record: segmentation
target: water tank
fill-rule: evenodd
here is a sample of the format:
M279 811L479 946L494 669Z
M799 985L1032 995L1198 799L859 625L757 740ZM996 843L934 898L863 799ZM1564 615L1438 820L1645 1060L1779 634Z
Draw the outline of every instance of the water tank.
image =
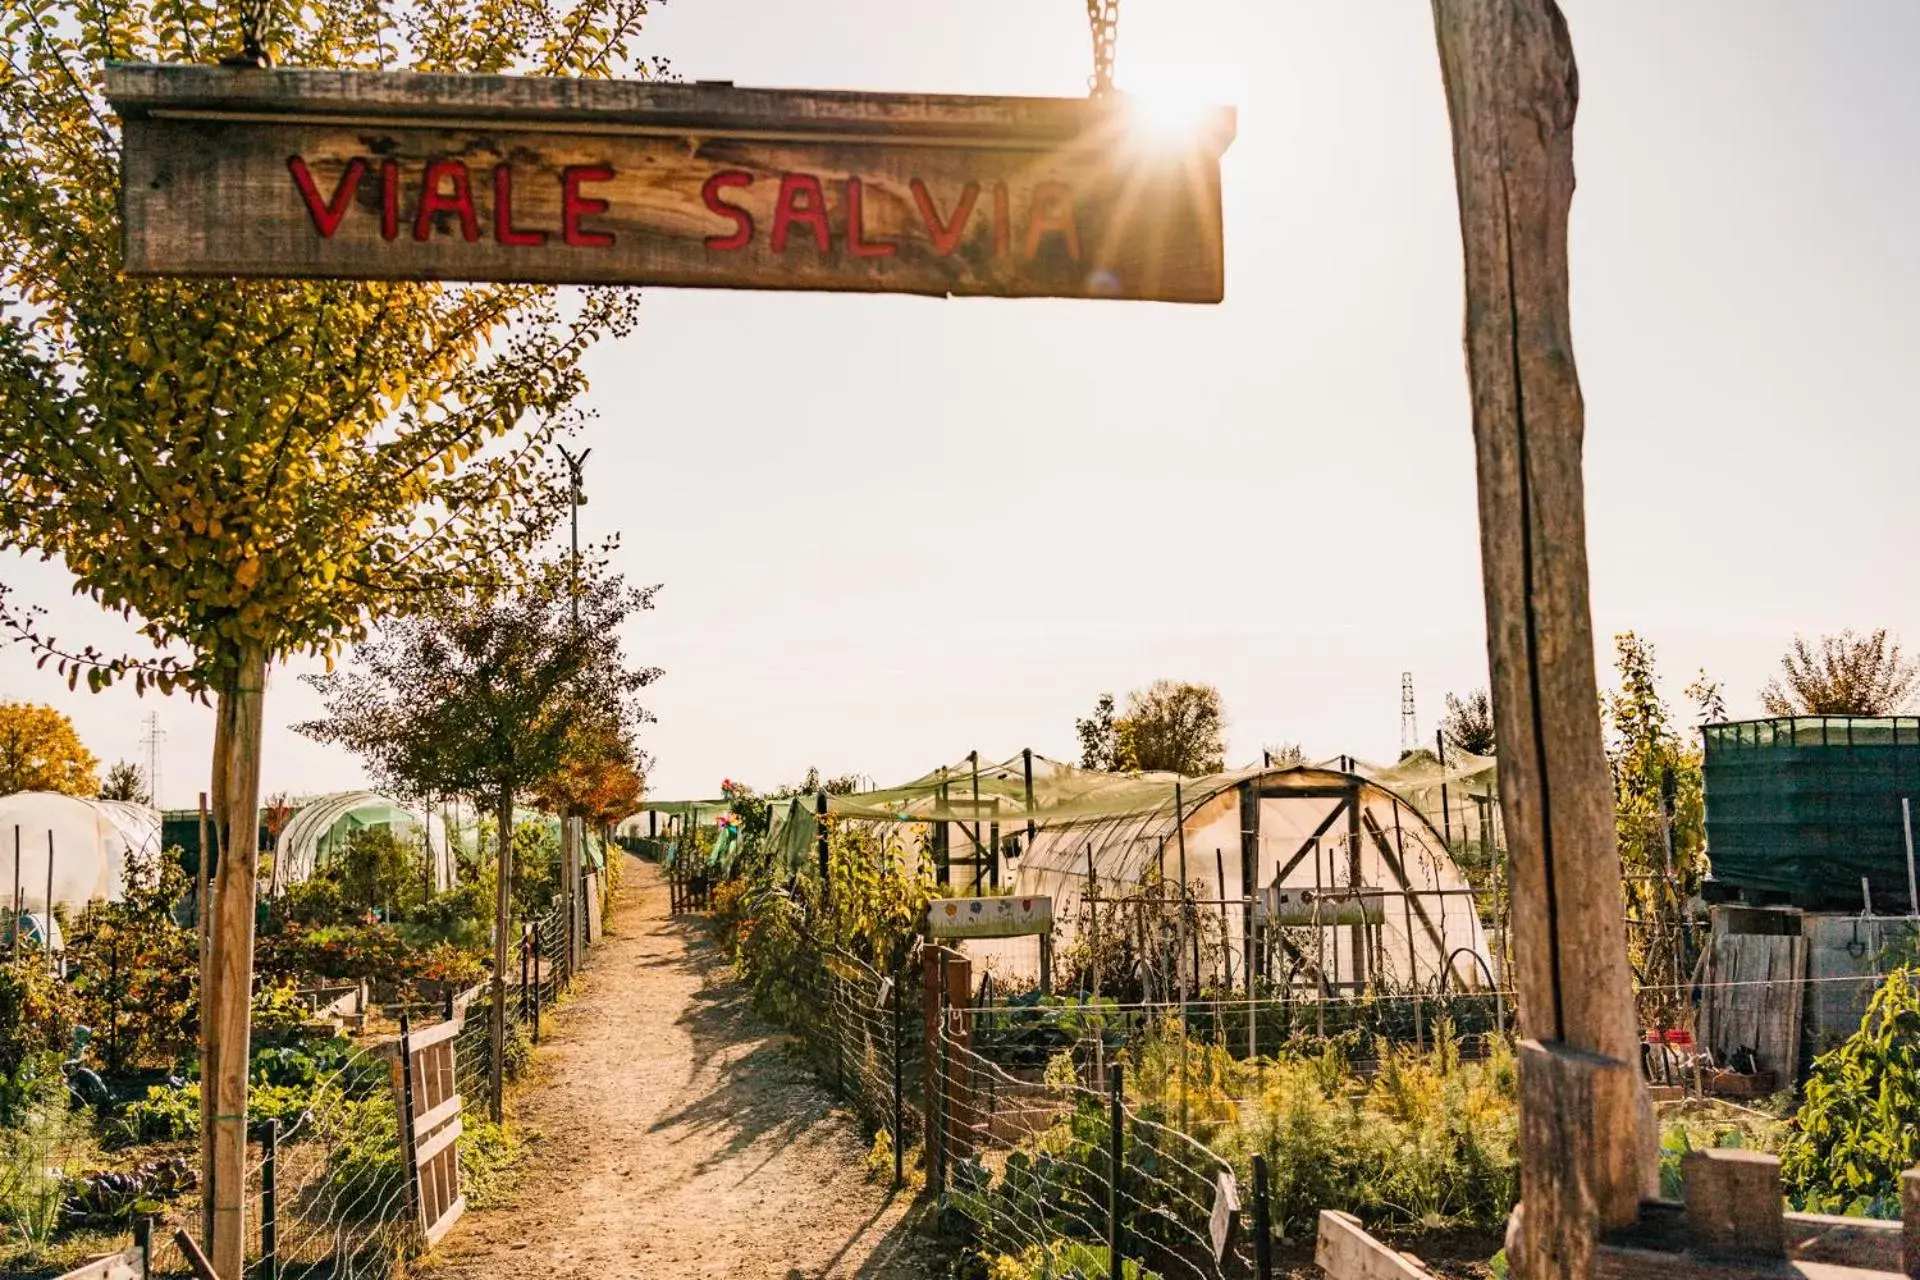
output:
M1909 886L1900 801L1909 796L1920 809L1920 717L1866 717L1809 716L1704 725L1706 829L1713 882L1723 896L1734 895L1753 903L1787 903L1811 910L1859 910L1863 907L1862 877L1866 877L1876 913L1906 912Z

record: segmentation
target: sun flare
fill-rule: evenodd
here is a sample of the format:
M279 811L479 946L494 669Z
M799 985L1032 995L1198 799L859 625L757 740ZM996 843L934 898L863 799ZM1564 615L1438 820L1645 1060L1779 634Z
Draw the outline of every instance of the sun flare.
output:
M1187 144L1196 140L1204 130L1210 118L1211 105L1205 98L1184 92L1155 90L1143 93L1128 93L1126 97L1132 133L1141 141L1156 147L1167 147Z

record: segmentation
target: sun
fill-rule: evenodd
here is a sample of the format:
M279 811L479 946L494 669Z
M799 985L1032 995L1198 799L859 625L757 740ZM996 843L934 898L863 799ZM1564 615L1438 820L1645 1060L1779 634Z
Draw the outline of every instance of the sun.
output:
M1212 105L1202 97L1176 92L1155 91L1144 93L1125 93L1130 131L1138 141L1156 148L1180 147L1194 143L1205 130L1212 116Z
M1150 58L1128 67L1121 81L1121 96L1125 102L1129 132L1143 145L1159 149L1180 148L1199 140L1213 122L1220 85L1184 62L1168 58Z

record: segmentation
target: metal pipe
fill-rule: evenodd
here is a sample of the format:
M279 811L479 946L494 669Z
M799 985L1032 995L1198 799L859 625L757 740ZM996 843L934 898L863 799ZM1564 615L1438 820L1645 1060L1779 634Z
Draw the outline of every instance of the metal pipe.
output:
M1116 1062L1111 1068L1110 1083L1110 1125L1111 1163L1108 1193L1108 1246L1110 1262L1110 1280L1122 1280L1123 1272L1120 1244L1121 1235L1120 1214L1121 1183L1124 1172L1123 1065Z
M1034 809L1033 756L1031 748L1023 748L1024 805L1029 815L1026 824L1027 845L1030 850L1036 834L1036 824L1031 815Z
M1902 804L1903 825L1909 887L1910 911L1914 916L1920 916L1920 882L1916 882L1916 871L1915 850L1911 814L1911 799L1903 796Z
M47 884L45 902L45 925L43 937L50 972L54 967L53 946L53 890L54 868L54 834L50 827L48 836Z
M1223 991L1232 991L1232 952L1230 938L1230 922L1225 895L1223 850L1216 846L1216 870L1218 885L1222 934L1223 978Z

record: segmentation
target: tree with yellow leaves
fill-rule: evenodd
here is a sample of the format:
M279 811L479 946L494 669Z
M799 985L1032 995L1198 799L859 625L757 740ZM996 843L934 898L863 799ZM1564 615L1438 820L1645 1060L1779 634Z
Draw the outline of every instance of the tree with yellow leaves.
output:
M0 120L7 122L0 148L0 546L61 560L81 593L132 619L164 657L141 660L59 642L21 602L0 602L13 633L56 662L71 684L99 688L124 679L212 696L218 706L211 787L217 816L213 951L205 999L203 1163L214 1269L240 1274L246 1072L262 699L269 664L300 653L331 657L364 635L370 622L448 590L497 587L549 532L567 493L548 451L579 417L583 356L595 341L632 325L636 295L592 290L563 298L551 289L213 279L128 279L117 270L119 131L101 92L107 62L214 62L240 42L233 15L247 13L260 46L290 66L591 76L650 73L632 54L647 0L529 0L473 7L457 0L317 0L298 6L223 6L203 0L0 0Z
M98 761L82 743L70 719L51 706L21 702L0 702L0 795L26 791L52 791L78 796L94 796L100 791L97 776Z

